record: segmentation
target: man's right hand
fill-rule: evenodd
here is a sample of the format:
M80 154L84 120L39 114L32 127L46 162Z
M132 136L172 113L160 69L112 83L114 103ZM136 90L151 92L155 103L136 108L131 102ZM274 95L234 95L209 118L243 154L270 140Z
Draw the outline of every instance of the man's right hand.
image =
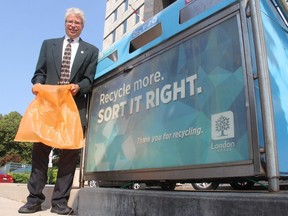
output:
M32 93L35 95L37 95L38 91L37 92L34 88L34 86L38 85L42 85L39 83L37 83L33 85L32 89Z

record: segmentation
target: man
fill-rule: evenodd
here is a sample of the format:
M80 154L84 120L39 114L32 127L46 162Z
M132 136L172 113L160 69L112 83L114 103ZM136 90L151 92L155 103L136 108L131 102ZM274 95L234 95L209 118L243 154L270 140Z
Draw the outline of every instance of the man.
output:
M82 40L80 35L84 27L85 19L84 12L77 8L71 8L67 10L65 17L65 29L66 33L65 37L53 39L45 40L42 45L36 69L31 82L35 85L43 84L54 85L58 85L67 84L71 85L71 92L78 108L83 128L85 127L86 121L86 95L90 90L92 86L95 74L98 56L98 48ZM41 204L46 199L42 192L47 180L47 174L49 158L51 147L40 143L34 143L32 153L32 170L28 186L29 194L27 198L27 203L18 210L19 213L33 213L41 210ZM52 205L51 212L63 215L72 214L73 210L67 205L71 190L75 171L79 154L79 149L60 149L60 158L58 164L58 171L57 178L52 197L51 204ZM33 89L32 93L37 94Z

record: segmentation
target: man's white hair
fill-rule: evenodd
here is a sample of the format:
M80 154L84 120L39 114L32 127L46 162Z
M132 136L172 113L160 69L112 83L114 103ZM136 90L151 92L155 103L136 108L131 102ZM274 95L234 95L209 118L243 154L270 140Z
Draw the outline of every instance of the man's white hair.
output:
M75 15L81 18L83 27L85 23L85 15L83 11L81 9L77 8L70 8L68 9L67 10L65 16L65 22L67 18L69 15Z

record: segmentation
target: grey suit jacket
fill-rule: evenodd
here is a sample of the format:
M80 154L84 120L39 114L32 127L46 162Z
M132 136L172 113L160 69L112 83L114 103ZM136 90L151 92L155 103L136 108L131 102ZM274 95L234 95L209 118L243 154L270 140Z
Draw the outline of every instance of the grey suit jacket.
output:
M83 126L86 126L86 115L87 99L86 95L91 89L95 75L98 57L98 48L84 41L80 38L79 42L79 46L72 66L70 78L70 83L78 84L80 87L80 91L73 97L76 103L78 108L81 120ZM62 52L64 37L60 38L50 39L43 41L40 52L34 75L31 81L33 84L40 83L42 84L57 85L60 79L61 66L62 58Z

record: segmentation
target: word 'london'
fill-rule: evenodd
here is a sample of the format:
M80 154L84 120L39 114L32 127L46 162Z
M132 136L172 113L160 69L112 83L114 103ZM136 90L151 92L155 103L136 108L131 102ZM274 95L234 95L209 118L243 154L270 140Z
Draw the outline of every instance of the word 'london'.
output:
M232 141L233 142L229 142L225 141L224 143L215 144L211 143L211 150L215 150L219 152L222 151L231 151L233 147L234 149L236 144Z

